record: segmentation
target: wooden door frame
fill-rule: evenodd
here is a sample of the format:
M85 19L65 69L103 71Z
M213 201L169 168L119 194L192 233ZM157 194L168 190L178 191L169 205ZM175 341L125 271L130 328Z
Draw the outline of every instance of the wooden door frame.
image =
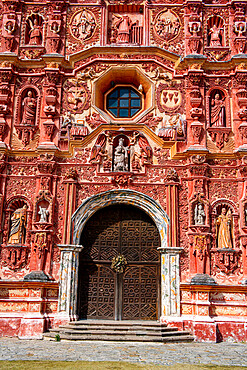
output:
M169 230L170 222L167 214L157 202L145 194L135 191L127 189L118 189L97 194L85 200L78 208L72 216L70 230L73 230L70 236L72 243L64 245L58 245L61 251L60 274L61 278L60 281L59 300L58 304L59 308L59 314L71 320L77 319L77 295L78 273L78 262L79 252L83 246L80 246L80 239L82 231L88 219L100 208L115 204L129 204L141 209L147 213L154 221L160 234L161 247L159 248L161 255L161 315L160 319L164 320L166 316L180 316L180 299L179 256L181 248L169 246Z

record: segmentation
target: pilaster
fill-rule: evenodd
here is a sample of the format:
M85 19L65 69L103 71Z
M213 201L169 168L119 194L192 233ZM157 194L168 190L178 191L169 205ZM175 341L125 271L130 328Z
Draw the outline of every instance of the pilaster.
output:
M162 311L161 318L165 316L180 316L180 290L179 261L179 255L183 249L179 248L167 247L169 248L160 248L161 256L161 313Z
M83 247L80 245L75 245L66 244L62 245L58 245L61 252L60 269L60 284L59 288L58 309L58 314L72 321L77 319L76 311L77 305L77 294L78 276L79 254Z

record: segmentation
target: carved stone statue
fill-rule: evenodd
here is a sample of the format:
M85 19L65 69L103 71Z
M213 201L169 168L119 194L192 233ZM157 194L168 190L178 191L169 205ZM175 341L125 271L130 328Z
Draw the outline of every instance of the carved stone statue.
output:
M210 40L209 46L212 47L221 47L222 45L222 28L220 28L215 25L213 25L213 27L209 30Z
M52 33L59 34L61 29L61 25L57 22L55 21L54 20L50 26L50 29Z
M200 32L201 27L201 23L198 21L194 21L196 22L189 22L189 32L191 33L192 37L197 37L199 32Z
M232 248L233 248L232 239L233 241L233 233L232 216L230 208L228 211L225 207L223 207L221 213L221 215L216 219L217 233L217 245L219 249Z
M205 212L203 206L203 204L199 203L197 204L196 204L194 212L194 219L195 225L204 225L205 215L206 217Z
M27 217L27 206L25 205L24 204L23 208L20 208L14 211L11 217L11 225L9 237L8 244L24 244L25 242L26 229Z
M36 17L32 23L32 20L29 18L30 29L29 34L29 44L32 45L38 45L42 44L42 33L43 27L39 25L38 19Z
M246 24L247 26L246 22L242 22L244 21L240 22L235 22L234 25L234 31L237 35L239 37L243 37L245 35L246 31Z
M16 26L15 22L9 21L4 25L4 27L5 31L10 35L12 35L15 31L15 26Z
M23 103L23 116L21 124L28 125L33 125L35 124L36 112L37 101L36 100L33 96L33 92L30 90L29 90L26 97L24 99L22 105Z
M119 140L119 145L115 148L114 155L114 171L128 171L128 147L124 147L124 140L125 139L121 138Z
M49 210L47 208L39 206L39 210L38 214L40 215L40 219L39 222L42 223L46 223L48 220Z
M133 23L128 15L124 15L120 17L120 18L115 24L115 26L118 30L117 39L117 43L129 43L130 41L130 34L132 26L136 23Z
M226 125L225 110L225 106L224 99L221 99L219 94L217 92L214 97L215 98L211 100L211 126L218 127L225 127Z

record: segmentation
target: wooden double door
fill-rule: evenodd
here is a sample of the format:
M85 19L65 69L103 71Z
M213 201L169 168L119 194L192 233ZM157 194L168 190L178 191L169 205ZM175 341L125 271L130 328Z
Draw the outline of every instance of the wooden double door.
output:
M136 320L155 320L159 317L160 285L160 257L157 249L160 245L159 233L153 221L146 213L135 207L127 205L112 205L104 208L94 214L85 225L80 242L84 248L80 254L78 294L78 312L80 318L95 319Z

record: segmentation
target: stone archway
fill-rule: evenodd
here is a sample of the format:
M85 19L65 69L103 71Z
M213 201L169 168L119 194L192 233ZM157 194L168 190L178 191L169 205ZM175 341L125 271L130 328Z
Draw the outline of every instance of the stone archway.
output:
M179 278L179 258L180 248L173 248L169 246L168 236L169 220L168 216L159 204L154 200L145 194L135 191L127 189L119 189L97 194L85 200L72 216L73 230L72 240L74 244L68 245L60 245L61 255L59 303L58 308L60 315L68 317L71 321L77 319L77 293L79 253L83 247L80 243L81 234L86 223L93 214L98 210L109 205L120 204L125 204L132 205L146 212L153 220L159 232L161 245L159 249L161 256L161 316L180 315Z

